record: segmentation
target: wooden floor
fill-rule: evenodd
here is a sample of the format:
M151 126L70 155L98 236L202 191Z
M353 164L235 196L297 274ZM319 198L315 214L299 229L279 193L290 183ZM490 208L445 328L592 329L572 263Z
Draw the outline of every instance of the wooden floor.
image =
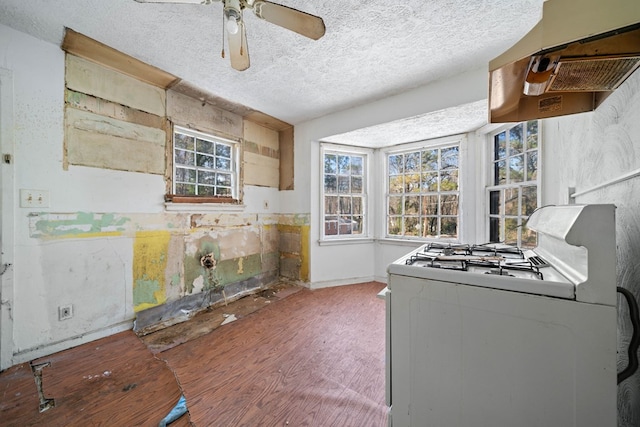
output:
M43 370L45 395L56 399L56 407L41 414L38 410L38 397L29 364L15 366L0 374L0 426L6 426L94 426L156 426L177 401L181 393L186 397L189 413L171 425L177 427L190 425L223 427L242 426L311 426L370 427L385 426L387 409L384 402L384 302L375 296L385 286L377 282L309 291L304 288L235 321L201 336L166 348L148 347L130 331L40 359L53 364Z

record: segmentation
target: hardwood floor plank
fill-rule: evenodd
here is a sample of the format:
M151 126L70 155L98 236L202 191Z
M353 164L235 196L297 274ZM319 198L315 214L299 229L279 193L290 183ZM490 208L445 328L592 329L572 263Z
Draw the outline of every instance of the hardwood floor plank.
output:
M386 407L384 401L384 302L375 297L384 286L378 282L311 291L304 290L207 335L158 354L174 369L181 382L189 406L192 422L199 426L269 426L284 425L301 426L386 426ZM193 369L196 362L200 368Z

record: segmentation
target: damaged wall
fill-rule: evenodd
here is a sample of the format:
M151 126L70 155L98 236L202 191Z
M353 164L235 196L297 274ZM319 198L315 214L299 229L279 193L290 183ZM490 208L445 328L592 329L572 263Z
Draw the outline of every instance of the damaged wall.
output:
M3 207L14 217L14 228L2 232L13 233L15 250L12 259L2 259L12 265L9 275L13 281L13 297L5 306L10 308L11 324L2 323L2 334L11 334L12 360L2 360L3 368L131 328L136 317L141 323L169 322L219 300L235 298L278 278L282 259L280 232L282 226L309 227L309 214L284 215L279 212L280 200L277 181L266 186L244 184L242 204L231 207L189 207L171 210L165 203L166 119L161 111L138 103L138 97L111 99L102 91L65 85L65 53L58 47L0 25L0 67L12 75L14 111L9 126L4 118L1 125L11 127L10 137L0 140L3 152L14 152L12 167L14 204ZM198 104L200 109L221 120L213 127L228 126L225 134L244 133L244 124L236 115ZM20 189L33 189L47 193L48 201L40 207L21 206L18 199ZM308 258L292 274L297 281L308 277ZM58 307L72 305L74 317L59 321ZM111 71L99 74L111 88L118 78ZM251 142L276 151L270 131L268 141ZM65 142L65 110L68 118L70 138ZM297 248L290 253L305 259L305 251ZM157 101L160 94L152 89L147 96ZM275 151L258 149L272 159ZM84 71L93 66L76 60ZM137 83L123 79L129 89Z

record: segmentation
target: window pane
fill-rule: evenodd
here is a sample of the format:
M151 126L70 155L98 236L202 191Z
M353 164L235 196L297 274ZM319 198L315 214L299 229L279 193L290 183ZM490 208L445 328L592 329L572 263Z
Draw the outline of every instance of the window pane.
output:
M494 160L506 159L506 132L502 132L494 137Z
M512 157L509 160L509 179L511 183L522 182L524 178L524 159L522 154L518 156Z
M351 220L350 216L341 216L338 220L338 234L344 235L347 234L352 234L353 224Z
M405 199L405 209L404 213L407 214L418 214L420 210L420 197L418 196L406 196Z
M362 177L358 177L352 176L351 179L351 192L354 193L362 193L363 188L362 187L363 183L362 181Z
M325 214L334 215L338 213L338 197L336 196L325 196Z
M440 191L454 191L458 189L458 170L448 170L446 171L442 171L441 174Z
M179 133L175 133L174 136L174 148L178 148L190 150L194 151L194 138L190 136Z
M499 161L494 163L494 185L502 185L506 183L506 162L505 160L501 160Z
M457 225L458 221L457 218L450 218L446 217L441 219L441 229L440 236L448 238L457 238Z
M404 184L403 186L404 179L404 175L399 175L397 176L390 176L389 179L389 192L392 193L402 193L404 189Z
M362 215L363 213L363 198L361 197L352 197L352 204L353 214L358 215Z
M324 191L327 193L336 193L337 191L337 177L334 175L325 175L324 180Z
M216 195L221 196L226 196L230 197L232 195L231 190L231 188L223 187L216 187Z
M527 149L537 149L538 145L538 120L534 120L527 122Z
M390 155L388 159L389 173L391 175L397 175L403 173L404 170L403 165L403 155L399 154L401 155Z
M348 193L350 189L350 177L348 176L338 176L338 193Z
M496 215L501 213L501 207L503 203L502 200L502 196L503 192L501 191L491 191L490 194L490 214Z
M420 174L418 173L413 173L405 175L405 192L419 192L420 190Z
M398 216L389 216L388 219L388 234L391 235L401 235L401 225L402 217Z
M179 182L196 182L196 170L192 169L188 169L176 167L176 181Z
M337 174L337 156L332 154L327 154L325 155L324 164L324 172L330 174Z
M520 124L515 126L509 130L509 147L510 151L509 155L513 155L518 154L523 152L522 124Z
M215 172L199 171L198 174L198 183L204 184L215 185Z
M219 157L215 158L216 164L216 169L221 170L226 170L230 171L231 169L231 163L230 159Z
M438 150L426 150L422 152L422 171L438 171Z
M441 204L440 215L446 215L451 216L458 215L458 195L451 195L443 194L440 196L441 200Z
M347 175L350 173L350 157L348 156L338 155L338 174Z
M536 151L532 152L528 152L526 155L527 169L527 181L533 181L537 179L537 161L538 155Z
M194 154L193 152L175 149L175 163L183 165L194 166L195 163L194 158L195 160Z
M518 245L517 232L518 230L517 219L509 218L505 218L505 236L504 243L511 245Z
M205 186L199 185L198 188L198 195L203 196L212 196L216 195L215 192L215 187L211 186Z
M533 213L537 208L537 186L527 186L522 188L522 210L521 215L527 216Z
M421 236L420 229L420 223L418 217L404 217L404 231L405 229L404 235L411 236Z
M325 230L324 234L327 235L337 235L338 233L338 225L337 227L338 222L337 217L333 216L328 216L325 220Z
M196 188L195 184L176 183L176 194L185 195L194 195L196 194L195 189Z
M223 157L231 158L231 146L229 145L219 143L217 144L216 145L216 156Z
M438 195L429 195L427 196L422 196L422 208L421 215L438 215Z
M442 164L441 168L443 169L454 168L458 168L458 159L459 147L449 147L451 148L442 149Z
M420 152L416 152L412 153L409 153L405 155L405 171L406 173L419 171L420 169Z
M351 197L347 196L341 196L339 199L339 213L344 214L351 214L352 210Z
M518 215L518 189L511 188L504 190L505 196L505 215L511 215L515 216Z
M388 214L391 215L400 215L403 213L402 206L402 201L403 197L401 196L390 196L389 199L389 210Z
M352 156L351 161L352 162L351 167L351 174L354 175L363 175L363 161L364 161L363 157L356 156Z
M422 237L438 237L438 217L423 217L422 222Z
M429 172L422 174L422 187L423 191L429 191L434 192L438 190L438 172Z
M352 231L353 234L362 234L363 230L363 217L361 216L354 216L352 220L353 222L352 221L353 226Z
M214 154L215 143L213 142L200 139L196 140L197 151L208 154Z
M232 179L231 174L223 173L217 173L217 182L216 184L220 186L231 186L232 183Z
M211 169L215 168L214 167L214 157L209 155L197 154L197 166L206 168Z
M500 242L500 218L495 217L491 217L489 221L489 225L490 235L489 241L492 242L497 243L495 242Z

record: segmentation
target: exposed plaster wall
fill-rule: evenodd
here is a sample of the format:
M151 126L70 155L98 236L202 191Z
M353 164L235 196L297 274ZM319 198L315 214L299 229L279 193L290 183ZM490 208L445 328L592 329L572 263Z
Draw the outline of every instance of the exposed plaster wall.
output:
M64 145L64 111L65 99L78 111L97 108L113 124L112 116L159 128L162 124L130 107L65 91L65 54L60 48L0 25L0 67L10 71L13 77L13 163L9 166L14 176L12 189L17 196L20 189L35 189L49 191L50 203L37 209L20 207L16 196L10 209L15 219L14 227L13 296L7 305L11 307L12 327L7 331L2 323L3 342L12 343L11 360L2 360L3 368L130 328L145 312L147 321L166 320L166 316L152 313L170 312L171 307L200 309L220 298L233 298L277 280L281 263L279 225L308 228L308 215L281 215L278 188L245 186L243 204L232 211L170 212L164 208L165 174L155 166L145 167L139 172L123 170L121 159L104 159L108 163L65 166ZM199 106L203 117L209 115L236 137L242 137L243 127L234 116ZM62 321L58 320L58 306L73 304L73 318ZM300 262L299 279L303 277L308 261ZM301 259L306 256L301 248L297 256ZM128 156L124 148L117 156ZM164 157L165 148L161 145L159 150Z
M587 192L576 198L576 203L612 203L616 205L617 275L617 285L631 290L636 299L640 299L640 267L638 263L640 256L640 177L636 176L621 182L606 184L616 179L640 171L640 73L636 72L594 112L546 120L543 129L544 134L543 173L545 185L543 191L545 203L565 204L569 202L569 188L575 188L576 193ZM618 386L618 427L640 426L640 372ZM618 297L618 372L627 367L627 350L631 334L629 311L625 302ZM590 192L593 188L604 184L602 188Z

